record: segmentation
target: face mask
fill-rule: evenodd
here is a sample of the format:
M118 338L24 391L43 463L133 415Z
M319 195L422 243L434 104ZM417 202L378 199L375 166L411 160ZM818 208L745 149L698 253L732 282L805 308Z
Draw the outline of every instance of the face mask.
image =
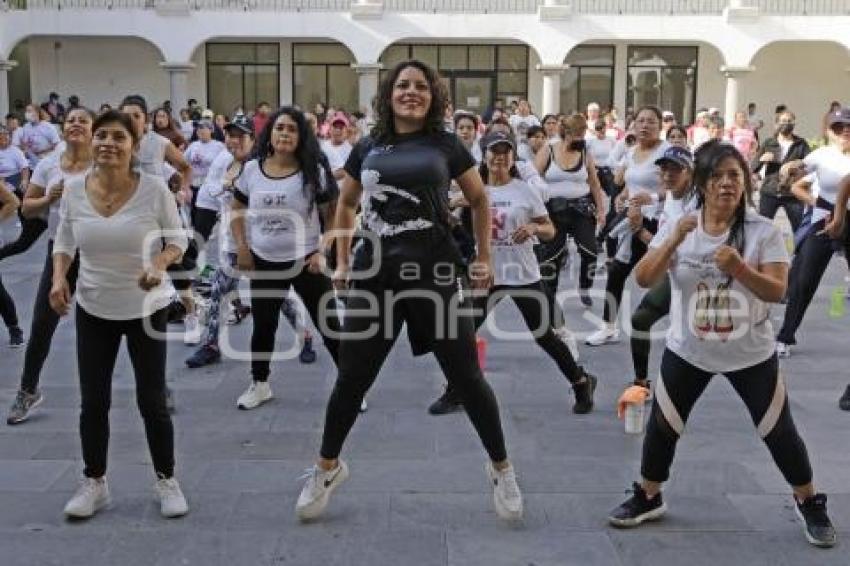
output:
M25 115L25 119L29 122L33 123L37 122L38 118L38 115L34 112L26 112Z
M584 139L580 140L572 141L569 146L570 150L576 151L580 151L584 150L586 146L586 143Z
M783 124L779 126L779 132L784 135L791 135L794 130L794 124Z

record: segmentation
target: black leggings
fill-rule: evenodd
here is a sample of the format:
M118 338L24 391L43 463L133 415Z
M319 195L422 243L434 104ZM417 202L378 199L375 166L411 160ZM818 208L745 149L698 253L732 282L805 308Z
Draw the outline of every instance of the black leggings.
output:
M218 219L218 212L208 209L194 206L192 210L192 216L191 220L195 233L201 236L200 246L204 248L208 241L214 227Z
M671 291L669 277L665 276L663 281L648 291L631 317L631 349L636 379L644 380L648 378L648 368L651 346L651 342L649 334L653 325L669 313L671 296Z
M252 359L251 366L252 380L260 382L266 382L270 373L270 360L274 350L274 344L281 308L290 286L294 287L305 306L314 324L319 330L327 349L336 364L338 359L339 342L322 330L333 326L334 316L326 324L320 324L319 318L322 301L326 301L332 297L332 286L329 278L323 274L310 273L306 268L306 258L298 261L301 265L298 273L285 278L274 278L254 277L250 281L253 327L251 338L251 347ZM279 271L296 273L293 268L295 261L278 263L267 261L253 254L255 269L258 273Z
M424 353L415 349L417 339L431 338L429 348L434 354L450 386L458 392L463 405L491 460L495 462L504 461L507 457L497 401L492 389L484 379L477 360L473 317L450 309L446 321L454 325L454 335L425 337L415 328L423 317L433 319L440 308L422 295L429 291L449 302L457 284L442 286L427 278L433 271L423 266L424 279L406 282L401 279L399 272L385 261L377 277L369 281L359 281L353 286L357 293L348 297L343 336L340 344L339 373L327 406L321 450L321 458L332 459L338 458L345 440L358 416L362 400L374 382L404 323L408 319L408 335L416 353ZM394 301L388 318L388 299ZM409 322L419 316L419 321Z
M7 327L8 328L16 328L18 325L18 321L16 309L14 301L7 291L2 282L2 278L0 278L0 316Z
M569 209L552 216L556 231L555 238L538 246L537 252L544 284L549 298L550 313L553 317L561 310L554 307L559 283L560 274L568 254L567 243L567 237L572 236L576 244L580 256L579 287L582 290L590 289L594 283L591 274L595 265L597 256L596 226L595 219L572 209Z
M49 294L52 286L53 268L52 256L53 240L48 241L46 260L35 296L29 339L27 343L21 380L20 389L29 393L33 393L37 390L42 369L50 350L52 339L60 319L49 303ZM72 296L75 291L77 281L79 265L79 257L77 253L69 268L66 276Z
M765 361L744 369L726 373L726 377L746 405L759 434L767 446L775 462L788 483L796 487L809 484L812 480L812 470L805 445L798 433L792 418L784 384L779 375L776 354ZM668 349L663 354L661 372L643 446L641 473L646 480L660 483L668 479L677 441L684 431L684 426L695 403L704 391L712 377L712 373L695 367Z
M791 225L792 231L796 232L802 221L804 207L803 203L793 196L778 196L774 194L768 194L761 191L759 203L759 214L773 220L780 207L784 208L787 217Z
M23 253L30 249L47 228L47 222L40 218L25 218L19 210L18 214L21 225L21 230L16 240L0 247L0 260Z
M825 234L816 234L824 228L825 221L821 220L813 225L807 237L801 242L793 259L789 275L788 302L782 326L777 337L777 341L787 344L796 344L796 332L802 322L807 309L817 290L820 282L828 266L836 247L843 247L846 257L850 259L850 227L845 227L845 235L843 241L837 242Z
M506 297L510 297L520 312L528 328L531 332L536 342L549 356L556 363L563 374L569 382L574 383L583 377L583 373L577 365L567 345L554 334L551 323L551 318L546 311L548 304L548 296L542 282L538 282L521 286L497 286L491 289L490 293L486 296L474 297L473 304L476 310L475 323L476 330L480 328L493 308Z
M167 322L167 309L160 309L148 319L108 320L89 314L78 304L76 309L77 353L81 394L80 432L86 477L95 478L101 477L106 473L109 435L109 417L113 372L122 337L126 337L127 348L134 372L137 403L145 428L147 440L154 468L159 477L172 478L174 469L174 434L172 422L166 406L165 370L166 366L166 343L164 338ZM148 329L158 332L161 336L149 336Z
M606 322L612 324L616 322L626 281L634 268L647 251L647 245L636 236L633 235L631 245L631 257L630 262L626 263L616 259L613 260L608 270L608 277L606 285L606 297L603 317ZM645 227L649 222L645 221ZM652 233L656 230L651 229Z

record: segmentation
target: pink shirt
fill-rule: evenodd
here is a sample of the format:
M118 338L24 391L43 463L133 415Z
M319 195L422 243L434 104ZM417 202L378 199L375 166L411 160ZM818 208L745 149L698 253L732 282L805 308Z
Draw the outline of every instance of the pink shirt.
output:
M736 149L746 158L750 157L757 144L754 133L751 129L734 126L729 130L729 139Z

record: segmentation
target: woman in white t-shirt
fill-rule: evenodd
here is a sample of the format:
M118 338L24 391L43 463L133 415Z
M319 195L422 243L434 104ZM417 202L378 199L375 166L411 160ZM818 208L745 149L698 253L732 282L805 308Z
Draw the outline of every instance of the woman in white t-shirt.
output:
M480 170L490 204L492 235L491 241L494 278L494 285L486 296L478 296L473 299L476 310L475 324L478 329L485 321L489 313L504 297L510 297L519 310L536 342L558 366L566 379L573 385L576 401L572 410L579 415L591 412L597 379L578 366L567 345L555 335L548 311L550 303L534 250L534 245L538 239L551 240L555 237L555 227L551 221L539 191L521 179L515 167L515 146L511 137L497 133L486 136L481 145L487 151Z
M198 196L208 172L216 157L225 150L225 144L212 138L213 130L213 123L207 120L203 120L198 123L197 132L198 139L190 144L184 153L185 158L192 168L192 179L191 184L192 198L190 206L190 216L193 228L201 237L199 244L201 249L211 234L217 220L217 214L205 207L197 207Z
M10 340L9 345L13 348L18 348L24 344L23 333L18 324L17 312L14 301L5 288L0 278L0 317L8 329ZM20 205L20 201L14 193L12 186L0 179L0 246L2 246L8 234L12 230L9 225L13 220Z
M127 350L134 371L137 403L143 421L156 479L155 488L163 517L178 517L188 513L188 505L174 474L174 430L166 404L166 331L170 293L167 288L166 267L178 261L188 245L173 197L162 178L138 172L132 163L139 138L128 116L117 111L109 111L97 117L92 127L94 167L83 176L67 181L60 222L53 251L53 277L49 304L61 317L68 314L71 304L71 288L66 274L79 251L79 276L75 314L77 357L81 395L80 434L84 465L83 482L63 510L71 518L89 518L111 501L106 480L110 403L113 372L122 340L126 338Z
M48 121L41 119L40 110L35 104L28 104L25 113L26 123L20 128L16 129L13 135L12 143L23 151L29 160L30 168L34 169L40 160L48 156L60 142L59 136L56 127Z
M43 401L42 393L38 387L42 368L49 353L53 335L59 322L59 316L50 308L49 296L53 275L52 251L59 222L59 207L66 185L73 179L83 177L92 165L92 126L95 114L86 108L78 107L68 111L64 124L65 149L61 152L55 152L38 163L33 174L22 203L22 214L28 218L46 218L48 238L46 259L35 296L29 341L27 345L19 389L7 419L8 424L19 424L27 419L31 410ZM76 284L78 265L78 258L74 258L68 269L67 278L70 291L73 295Z
M755 425L783 476L792 487L797 514L803 520L806 537L814 546L834 546L835 532L826 513L826 496L815 491L807 450L796 429L773 345L769 305L778 302L785 292L788 272L788 257L780 231L750 208L752 184L747 160L730 144L710 142L697 154L694 181L699 209L661 227L636 269L636 281L645 288L657 284L669 272L672 296L669 330L652 412L644 441L640 483L634 483L634 495L609 515L610 524L620 527L635 527L645 521L662 518L666 510L660 489L669 476L675 449L691 410L715 374L724 374L746 405Z
M233 217L231 225L236 246L237 267L251 277L251 299L254 325L251 340L252 364L252 383L236 402L240 409L252 409L273 398L268 379L281 306L291 286L298 293L335 363L337 359L338 342L327 334L328 324L319 321L320 303L333 295L331 281L322 271L324 264L323 231L330 229L338 190L335 180L316 138L302 112L291 107L283 107L271 116L257 142L257 159L248 162L234 184Z
M619 215L611 220L610 237L617 240L616 254L609 267L606 285L606 297L603 316L606 325L592 334L585 341L587 345L598 346L619 341L619 331L616 324L626 280L634 267L646 252L647 244L657 230L657 220L662 208L663 192L657 162L664 154L668 146L667 142L659 139L662 114L657 107L647 106L638 110L633 125L637 143L625 155L622 166L615 175L617 184L625 187L615 200L615 207Z
M786 163L780 173L798 178L813 173L820 191L816 198L810 190L812 184L805 179L798 180L791 189L795 196L813 209L811 224L805 236L797 247L789 279L788 304L781 329L777 337L776 347L780 357L790 357L792 345L796 344L796 332L815 293L834 252L842 249L850 259L850 231L842 220L847 214L847 209L835 211L835 204L842 179L850 173L850 107L830 113L828 125L829 144L810 153L803 160ZM835 229L825 230L826 226L833 223L837 226L840 222L844 227L840 231Z

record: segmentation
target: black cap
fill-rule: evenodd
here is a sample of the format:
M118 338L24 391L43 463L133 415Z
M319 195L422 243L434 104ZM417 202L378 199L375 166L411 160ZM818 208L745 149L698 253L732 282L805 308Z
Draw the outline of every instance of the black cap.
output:
M509 145L514 150L516 147L513 137L502 132L491 132L483 137L480 142L480 147L483 153L484 152L496 145L503 144Z
M670 146L665 151L662 157L655 161L656 165L661 166L665 163L673 163L683 168L693 170L694 166L693 157L691 151L686 148L678 146Z
M828 119L828 127L832 127L837 124L850 124L850 108L844 107L836 111L829 114Z
M235 115L233 119L224 126L224 130L227 131L231 129L236 129L240 131L240 133L253 134L253 123L245 114Z

